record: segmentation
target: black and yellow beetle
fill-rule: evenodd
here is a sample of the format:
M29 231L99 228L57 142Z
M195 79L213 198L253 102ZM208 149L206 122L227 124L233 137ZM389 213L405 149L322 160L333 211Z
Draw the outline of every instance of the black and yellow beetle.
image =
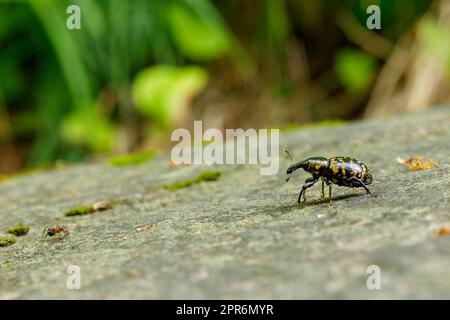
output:
M302 196L306 203L305 191L316 183L322 177L322 197L324 197L324 186L326 183L329 187L329 200L331 203L331 194L332 184L337 184L335 185L357 188L364 188L367 193L373 195L370 191L367 186L373 182L372 174L365 164L355 159L348 157L334 157L329 159L322 157L313 157L291 165L287 170L288 177L285 182L287 182L295 171L301 168L312 174L312 177L306 179L298 198L298 203L300 203ZM286 151L290 158L292 158L288 151Z

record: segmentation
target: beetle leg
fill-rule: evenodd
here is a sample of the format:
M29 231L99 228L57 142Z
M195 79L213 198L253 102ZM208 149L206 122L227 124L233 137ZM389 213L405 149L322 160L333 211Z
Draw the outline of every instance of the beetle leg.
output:
M361 180L355 177L353 179L353 184L357 187L363 187L365 189L366 193L372 195L370 196L375 196Z
M323 199L325 196L325 180L322 176L322 185L321 198Z
M303 196L304 201L306 202L306 199L304 195L305 191L312 186L317 182L319 178L318 177L316 178L311 177L311 178L306 179L298 198L298 202L300 205L302 196Z
M333 200L331 200L332 192L332 184L331 183L327 186L329 186L329 205L331 205L331 201Z

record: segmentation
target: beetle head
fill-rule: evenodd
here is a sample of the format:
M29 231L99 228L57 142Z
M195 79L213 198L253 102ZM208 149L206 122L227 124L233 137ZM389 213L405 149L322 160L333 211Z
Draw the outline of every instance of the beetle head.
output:
M291 161L291 165L287 170L287 172L286 172L288 176L286 180L286 182L288 182L292 174L298 169L302 167L302 163L298 163L292 164L292 161L293 159L289 151L287 150L285 150L285 151L289 157Z
M307 166L307 164L304 160L303 162L299 162L291 165L291 166L288 167L287 172L286 172L288 176L286 180L286 182L288 182L290 178L296 170L300 169L301 168L305 169L305 166Z
M291 164L293 165L289 166L286 173L289 175L293 174L295 171L303 167L304 166L304 162L298 162L300 163Z

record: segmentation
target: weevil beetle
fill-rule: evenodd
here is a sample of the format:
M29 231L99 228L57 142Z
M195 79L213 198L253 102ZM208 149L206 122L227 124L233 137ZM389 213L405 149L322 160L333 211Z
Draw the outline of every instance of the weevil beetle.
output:
M373 182L373 178L371 172L365 164L355 159L348 157L334 157L329 159L322 157L312 157L302 161L291 165L287 170L288 177L285 182L287 182L295 171L301 168L313 175L311 177L305 180L305 184L303 185L298 198L298 203L301 203L302 195L305 202L306 202L305 191L316 183L322 177L322 197L324 197L324 188L326 183L329 187L329 201L331 202L332 183L336 185L357 188L364 188L367 194L373 195L367 186ZM286 151L290 158L292 158L288 151Z

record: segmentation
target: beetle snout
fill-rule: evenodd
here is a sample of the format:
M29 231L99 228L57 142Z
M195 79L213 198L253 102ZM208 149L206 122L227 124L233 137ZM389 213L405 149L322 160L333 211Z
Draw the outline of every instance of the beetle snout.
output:
M363 183L367 185L371 184L373 182L373 178L372 175L367 175L364 179Z

